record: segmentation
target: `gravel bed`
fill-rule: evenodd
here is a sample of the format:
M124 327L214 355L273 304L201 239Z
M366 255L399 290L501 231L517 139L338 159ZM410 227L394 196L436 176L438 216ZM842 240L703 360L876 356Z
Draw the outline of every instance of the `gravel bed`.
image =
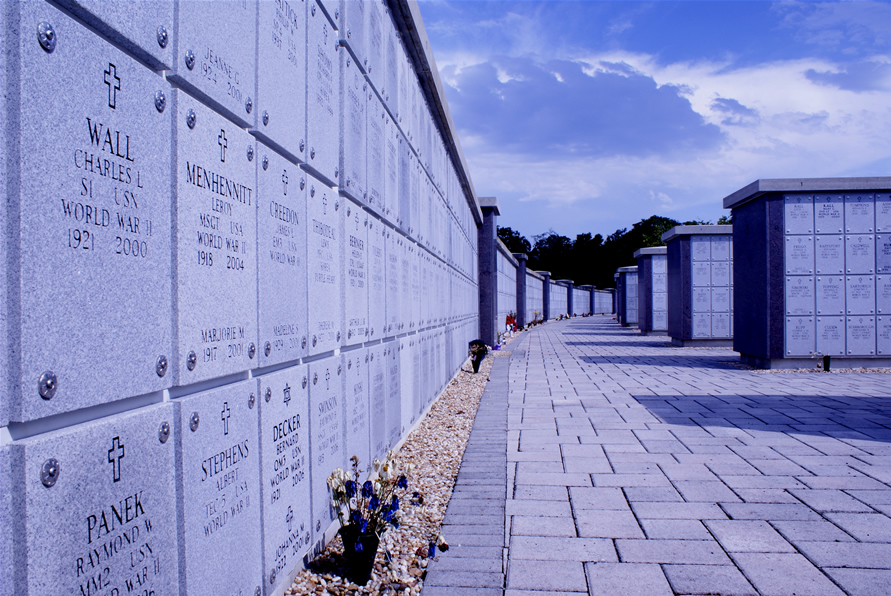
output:
M722 364L726 364L735 368L759 374L790 374L813 373L823 373L822 364L817 364L813 367L809 368L773 369L760 369L738 361L721 361ZM877 374L891 374L891 368L868 368L864 367L856 368L836 368L832 367L827 373L832 374L870 373Z
M291 595L333 595L356 594L407 596L420 594L426 573L428 543L437 538L450 499L478 406L494 359L487 356L481 364L479 373L473 374L468 359L431 407L426 416L396 452L399 460L414 463L415 469L409 481L408 493L418 492L422 498L403 502L400 508L400 525L398 529L391 528L382 536L371 579L366 586L358 586L342 578L343 569L342 544L339 534L312 562L309 569L301 570L285 593ZM490 351L490 356L508 356L504 351ZM367 466L369 462L360 462L360 466Z

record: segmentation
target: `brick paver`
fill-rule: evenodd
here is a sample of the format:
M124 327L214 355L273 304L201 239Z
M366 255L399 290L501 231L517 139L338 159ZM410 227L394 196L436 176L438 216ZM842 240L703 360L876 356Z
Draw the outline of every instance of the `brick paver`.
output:
M728 349L674 348L661 337L643 337L601 316L539 326L510 344L511 354L496 358L443 529L453 548L431 563L423 594L525 595L570 594L887 594L891 570L891 377L883 374L764 374L732 366L738 355Z

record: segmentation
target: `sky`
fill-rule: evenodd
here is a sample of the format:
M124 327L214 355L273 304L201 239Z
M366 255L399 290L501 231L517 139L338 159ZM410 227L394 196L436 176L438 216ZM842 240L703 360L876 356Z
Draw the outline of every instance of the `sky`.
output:
M722 198L760 178L891 176L891 3L859 1L828 2L706 1L543 1L419 0L419 6L477 196L496 196L501 207L498 225L511 227L529 238L552 230L571 238L586 232L606 236L652 215L715 222L723 215Z

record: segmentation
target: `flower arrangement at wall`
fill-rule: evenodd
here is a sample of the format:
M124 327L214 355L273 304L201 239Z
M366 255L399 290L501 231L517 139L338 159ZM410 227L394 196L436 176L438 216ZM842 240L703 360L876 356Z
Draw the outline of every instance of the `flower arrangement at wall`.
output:
M357 456L351 457L352 467L350 472L338 467L332 472L327 481L332 493L332 505L336 512L341 525L340 532L344 547L344 556L347 562L350 579L360 585L365 585L370 577L380 538L390 527L398 528L400 504L408 487L408 479L414 468L412 462L399 462L393 451L389 451L383 462L377 459L372 462L373 472L367 481L361 482L361 471Z

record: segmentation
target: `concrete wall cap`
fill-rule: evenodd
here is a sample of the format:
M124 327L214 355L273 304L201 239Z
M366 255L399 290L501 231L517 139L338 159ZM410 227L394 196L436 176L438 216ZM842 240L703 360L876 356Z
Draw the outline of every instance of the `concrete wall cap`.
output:
M621 267L617 269L617 273L621 274L622 273L630 273L639 271L637 266L628 266L626 267Z
M729 195L722 200L724 209L732 209L757 198L765 194L779 192L821 192L860 191L867 190L872 191L887 190L891 189L891 177L843 177L839 178L801 178L779 179L759 179Z
M663 255L667 255L667 247L663 246L658 247L645 247L638 250L633 254L634 258L638 259L642 256Z
M705 235L732 235L732 225L682 225L674 227L662 234L661 238L663 242L668 242L680 236Z

